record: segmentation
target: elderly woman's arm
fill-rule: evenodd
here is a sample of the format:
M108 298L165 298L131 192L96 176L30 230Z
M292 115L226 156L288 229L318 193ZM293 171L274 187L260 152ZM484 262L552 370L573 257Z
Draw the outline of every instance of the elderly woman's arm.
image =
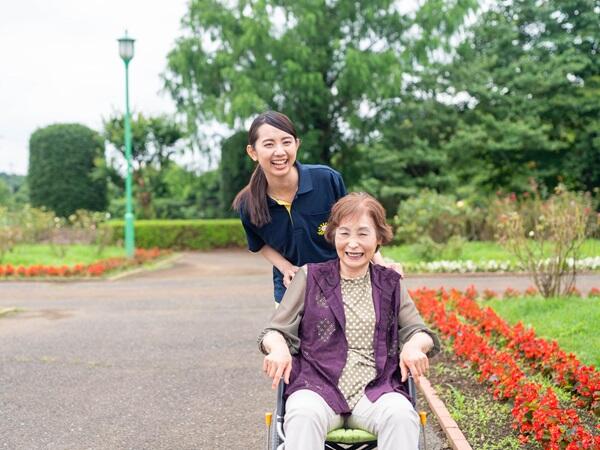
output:
M437 335L430 330L424 323L417 310L412 299L402 282L401 285L399 319L399 340L400 366L403 382L408 376L409 370L418 384L419 377L425 374L429 367L429 358L440 352L440 343Z
M276 388L282 376L288 384L292 366L291 353L295 354L299 351L300 342L298 330L303 313L306 284L306 274L305 270L299 270L287 290L279 306L271 318L269 323L259 337L259 348L266 355L263 362L263 371L273 380L272 387Z

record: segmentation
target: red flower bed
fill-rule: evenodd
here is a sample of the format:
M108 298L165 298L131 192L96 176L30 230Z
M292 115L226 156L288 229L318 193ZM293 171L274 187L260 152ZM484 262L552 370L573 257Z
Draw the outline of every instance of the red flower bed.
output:
M596 415L600 417L600 373L592 366L586 366L579 361L574 354L566 354L555 341L549 341L536 337L534 330L525 328L520 322L512 327L495 313L492 309L487 307L482 309L473 299L478 295L474 289L469 289L464 296L454 290L450 297L450 301L460 315L468 319L487 335L493 334L505 338L508 349L514 349L518 357L524 358L532 369L536 370L548 377L552 378L555 383L577 397L577 406L589 409Z
M494 348L490 341L490 335L500 329L504 332L510 328L503 320L480 309L473 300L476 293L473 289L468 290L464 295L457 291L435 291L422 289L411 293L422 315L441 331L443 335L451 338L455 353L471 362L472 366L480 373L480 379L491 384L494 396L498 398L504 398L513 400L512 414L523 441L533 438L542 444L546 449L555 450L596 449L600 448L600 436L594 435L583 426L579 417L574 409L561 407L552 388L544 389L540 384L529 381L521 368L512 348L506 351ZM466 317L470 315L478 317L480 321L475 325L460 319L457 312Z
M153 249L136 249L134 258L130 259L123 257L111 258L103 259L87 265L82 264L78 264L71 266L64 265L60 266L47 266L41 265L21 266L15 267L9 264L5 265L0 265L0 277L24 278L37 277L97 277L113 270L140 265L155 259L170 252L153 247Z

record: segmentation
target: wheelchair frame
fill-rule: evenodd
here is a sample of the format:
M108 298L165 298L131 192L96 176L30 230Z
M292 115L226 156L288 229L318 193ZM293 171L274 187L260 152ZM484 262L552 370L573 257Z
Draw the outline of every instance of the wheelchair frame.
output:
M283 378L279 383L277 391L277 401L275 413L275 420L272 424L272 415L267 414L268 439L267 446L268 450L283 450L285 447L285 436L283 426L285 411L285 402L283 401L284 383ZM377 439L354 443L344 443L325 440L324 447L325 450L371 450L377 448ZM410 399L413 406L416 410L416 387L411 374L406 382ZM424 432L425 420L425 413L419 413L420 419L422 438L420 442L425 443Z

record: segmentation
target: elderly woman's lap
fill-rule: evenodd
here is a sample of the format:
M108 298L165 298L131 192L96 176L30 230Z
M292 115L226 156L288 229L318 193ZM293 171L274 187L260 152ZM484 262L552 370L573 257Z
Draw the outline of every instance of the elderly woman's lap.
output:
M374 404L364 395L354 407L352 415L348 419L347 426L351 428L359 428L370 432L378 436L378 448L382 449L403 448L418 448L419 423L418 416L410 402L404 395L397 393L389 393L381 396ZM322 448L327 432L342 427L344 423L342 416L335 414L323 398L314 392L307 390L301 390L291 394L286 403L286 411L284 425L286 436L286 450Z

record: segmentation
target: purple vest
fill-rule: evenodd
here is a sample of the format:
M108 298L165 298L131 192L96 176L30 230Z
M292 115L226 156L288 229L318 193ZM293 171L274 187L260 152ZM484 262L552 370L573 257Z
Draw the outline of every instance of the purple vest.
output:
M299 389L311 390L319 394L337 414L347 414L351 412L345 399L337 386L347 359L348 345L345 336L345 316L341 293L339 266L339 260L335 259L324 263L308 264L308 272L303 317L299 328L300 348L298 355L293 356L290 384L285 387L284 399ZM408 397L407 389L400 381L398 345L398 315L400 299L399 276L396 272L378 265L370 265L372 294L376 317L374 337L374 351L376 367L376 377L368 383L364 391L370 401L375 402L381 395L391 392L400 392Z

